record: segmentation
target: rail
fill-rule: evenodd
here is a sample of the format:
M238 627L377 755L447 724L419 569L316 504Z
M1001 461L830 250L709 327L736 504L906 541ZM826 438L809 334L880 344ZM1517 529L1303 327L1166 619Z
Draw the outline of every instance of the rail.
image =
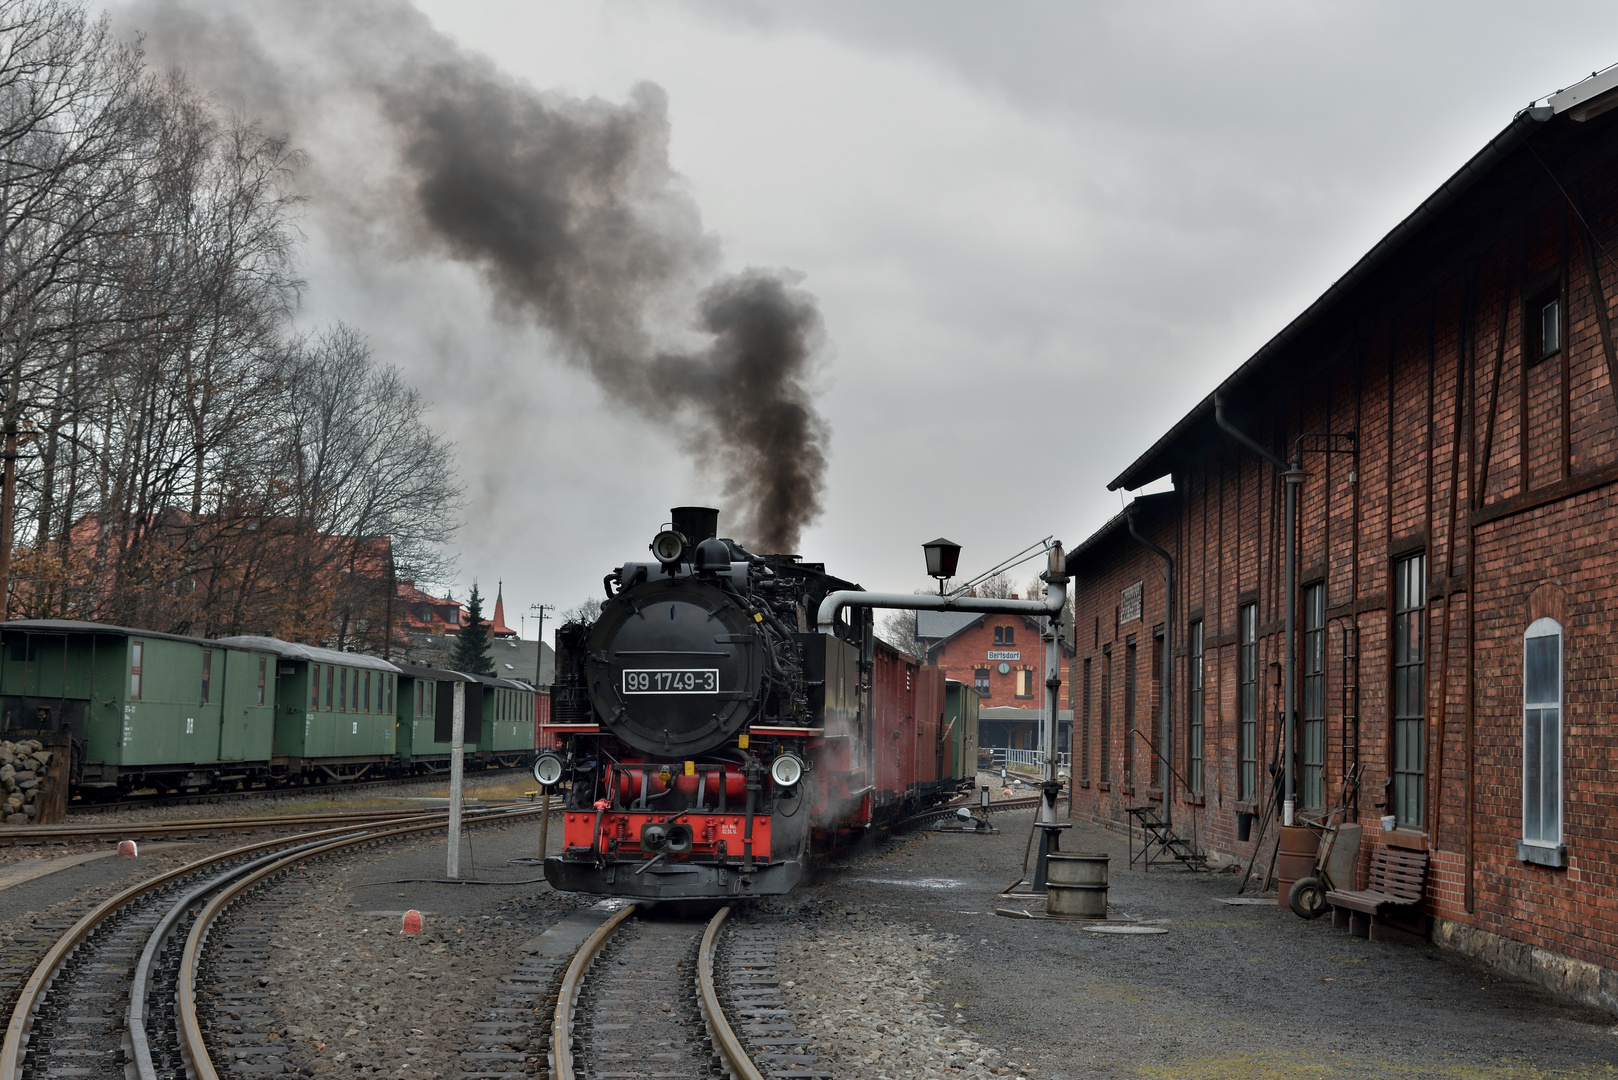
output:
M575 1066L573 1047L573 1029L577 1005L583 981L596 958L622 924L639 909L637 904L628 904L617 911L591 933L575 954L562 979L553 1016L551 1040L550 1080L575 1080L579 1074ZM726 1018L714 983L713 958L720 929L732 909L727 903L708 922L699 943L695 984L696 998L713 1047L731 1080L764 1080L764 1076L749 1057L743 1044ZM197 1080L215 1080L209 1076Z
M433 814L425 821L419 813L395 814L394 821L405 820L405 824L391 828L374 821L367 828L348 823L291 838L281 836L258 841L199 859L132 885L99 904L76 921L45 953L20 991L0 1046L0 1080L21 1080L24 1057L34 1019L45 996L66 962L105 920L143 896L215 866L273 849L281 850L237 868L209 883L202 893L235 875L260 867L216 898L198 919L182 961L179 1009L182 1019L182 1050L198 1055L192 1061L195 1080L218 1080L202 1043L192 995L197 949L209 921L246 888L292 863L315 854L389 837L444 828L448 815ZM538 808L518 808L484 812L471 820L488 821L539 813ZM289 849L288 844L301 840L305 842Z
M575 1080L572 1047L572 1022L583 977L596 957L618 927L637 910L638 905L628 904L616 912L592 932L578 950L563 977L554 1014L551 1043L552 1066L550 1075L553 1080Z
M364 832L339 838L312 848L303 848L240 876L212 899L196 918L181 955L177 1007L181 1052L192 1080L220 1080L206 1049L195 1003L195 976L203 945L214 922L237 899L256 886L312 856L327 854L348 847L416 832L435 830L443 824L436 821ZM480 815L475 820L483 821L502 816L526 816L539 811L535 810L512 810Z
M748 1056L745 1049L728 1022L718 999L713 980L713 958L719 931L731 910L730 904L719 909L708 924L698 950L697 992L713 1044L733 1080L765 1080Z

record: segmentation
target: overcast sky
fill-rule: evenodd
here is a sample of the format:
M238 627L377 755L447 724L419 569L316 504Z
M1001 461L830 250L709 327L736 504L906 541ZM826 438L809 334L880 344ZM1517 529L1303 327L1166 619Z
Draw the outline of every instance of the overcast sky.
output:
M814 385L832 433L825 513L804 535L802 555L868 587L906 589L925 583L919 545L941 533L964 545L962 570L971 573L1050 533L1073 546L1120 508L1105 485L1225 375L1278 330L1528 103L1618 59L1618 4L1190 3L847 2L423 0L418 5L440 30L538 88L621 102L644 80L667 91L674 160L730 268L792 268L822 305L827 339ZM593 594L612 565L639 557L672 505L717 500L716 484L658 430L614 407L612 393L561 361L541 334L497 317L485 284L465 265L338 242L315 195L303 224L308 240L301 322L313 328L340 318L356 326L434 402L433 420L456 444L470 512L457 542L460 587L504 581L509 622L540 601L564 609ZM349 117L354 139L365 139L365 118Z

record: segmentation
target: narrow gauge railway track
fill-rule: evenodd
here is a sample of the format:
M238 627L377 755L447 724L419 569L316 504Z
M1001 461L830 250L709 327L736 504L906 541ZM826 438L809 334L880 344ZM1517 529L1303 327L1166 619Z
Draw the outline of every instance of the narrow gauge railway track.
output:
M325 829L297 836L264 840L201 859L129 887L83 914L52 944L15 997L0 1054L0 1079L11 1080L65 1076L123 1080L128 1075L148 1080L189 1075L197 1080L217 1080L219 1073L197 1017L196 972L210 927L228 906L249 891L309 859L360 846L386 842L444 828L448 815L411 815L403 819ZM469 825L529 816L538 809L523 808L469 813L463 820Z
M234 818L207 818L129 823L78 824L0 827L0 845L79 842L125 839L164 839L235 832L246 832L343 825L357 826L382 821L443 817L446 811L441 808L393 809L363 811L336 811ZM538 808L527 802L482 804L477 810L531 809L537 814ZM560 807L552 807L552 815L560 812Z
M731 909L723 906L708 922L653 915L637 905L627 905L612 915L584 941L563 975L557 996L550 1040L551 1080L733 1078L744 1080L827 1077L806 1053L807 1039L796 1035L777 992L772 967L761 966L756 951L730 973L742 983L730 996L716 983L714 960L720 931ZM761 1047L762 1070L749 1051L749 1041ZM730 1016L722 997L729 997Z
M68 814L88 816L132 809L196 805L211 805L234 802L307 798L311 796L423 784L441 783L447 780L448 773L351 781L178 795L153 795L102 802L81 801L68 804ZM527 774L524 767L479 770L467 773L469 777L499 777L509 773Z

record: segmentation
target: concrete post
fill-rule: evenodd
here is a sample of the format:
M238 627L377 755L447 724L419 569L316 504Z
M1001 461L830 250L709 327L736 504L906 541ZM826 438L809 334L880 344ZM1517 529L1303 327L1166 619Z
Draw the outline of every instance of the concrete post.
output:
M452 738L450 778L449 828L446 874L447 878L456 879L460 878L460 853L464 766L464 743L466 708L466 682L457 680L453 685Z

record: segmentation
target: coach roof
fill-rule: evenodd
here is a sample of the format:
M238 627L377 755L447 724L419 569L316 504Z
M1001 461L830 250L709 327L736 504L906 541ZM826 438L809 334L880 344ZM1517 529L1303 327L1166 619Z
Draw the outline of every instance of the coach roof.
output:
M1170 473L1214 433L1214 398L1253 398L1258 378L1279 361L1300 359L1295 351L1332 316L1351 324L1356 302L1373 299L1377 276L1395 256L1420 255L1423 240L1430 244L1442 225L1452 225L1490 207L1485 195L1525 181L1542 181L1549 169L1533 146L1522 152L1529 138L1542 132L1568 139L1610 128L1613 116L1585 128L1584 123L1618 107L1618 65L1613 65L1520 111L1511 122L1382 239L1306 309L1264 345L1107 486L1109 490L1133 490ZM1332 342L1324 342L1318 352L1333 352ZM1512 171L1502 178L1502 166L1510 163ZM1472 197L1472 206L1463 205L1463 197Z
M402 669L387 661L365 654L339 651L320 647L288 642L266 636L237 636L217 639L219 644L274 653L283 657L325 664L377 670L398 674Z

